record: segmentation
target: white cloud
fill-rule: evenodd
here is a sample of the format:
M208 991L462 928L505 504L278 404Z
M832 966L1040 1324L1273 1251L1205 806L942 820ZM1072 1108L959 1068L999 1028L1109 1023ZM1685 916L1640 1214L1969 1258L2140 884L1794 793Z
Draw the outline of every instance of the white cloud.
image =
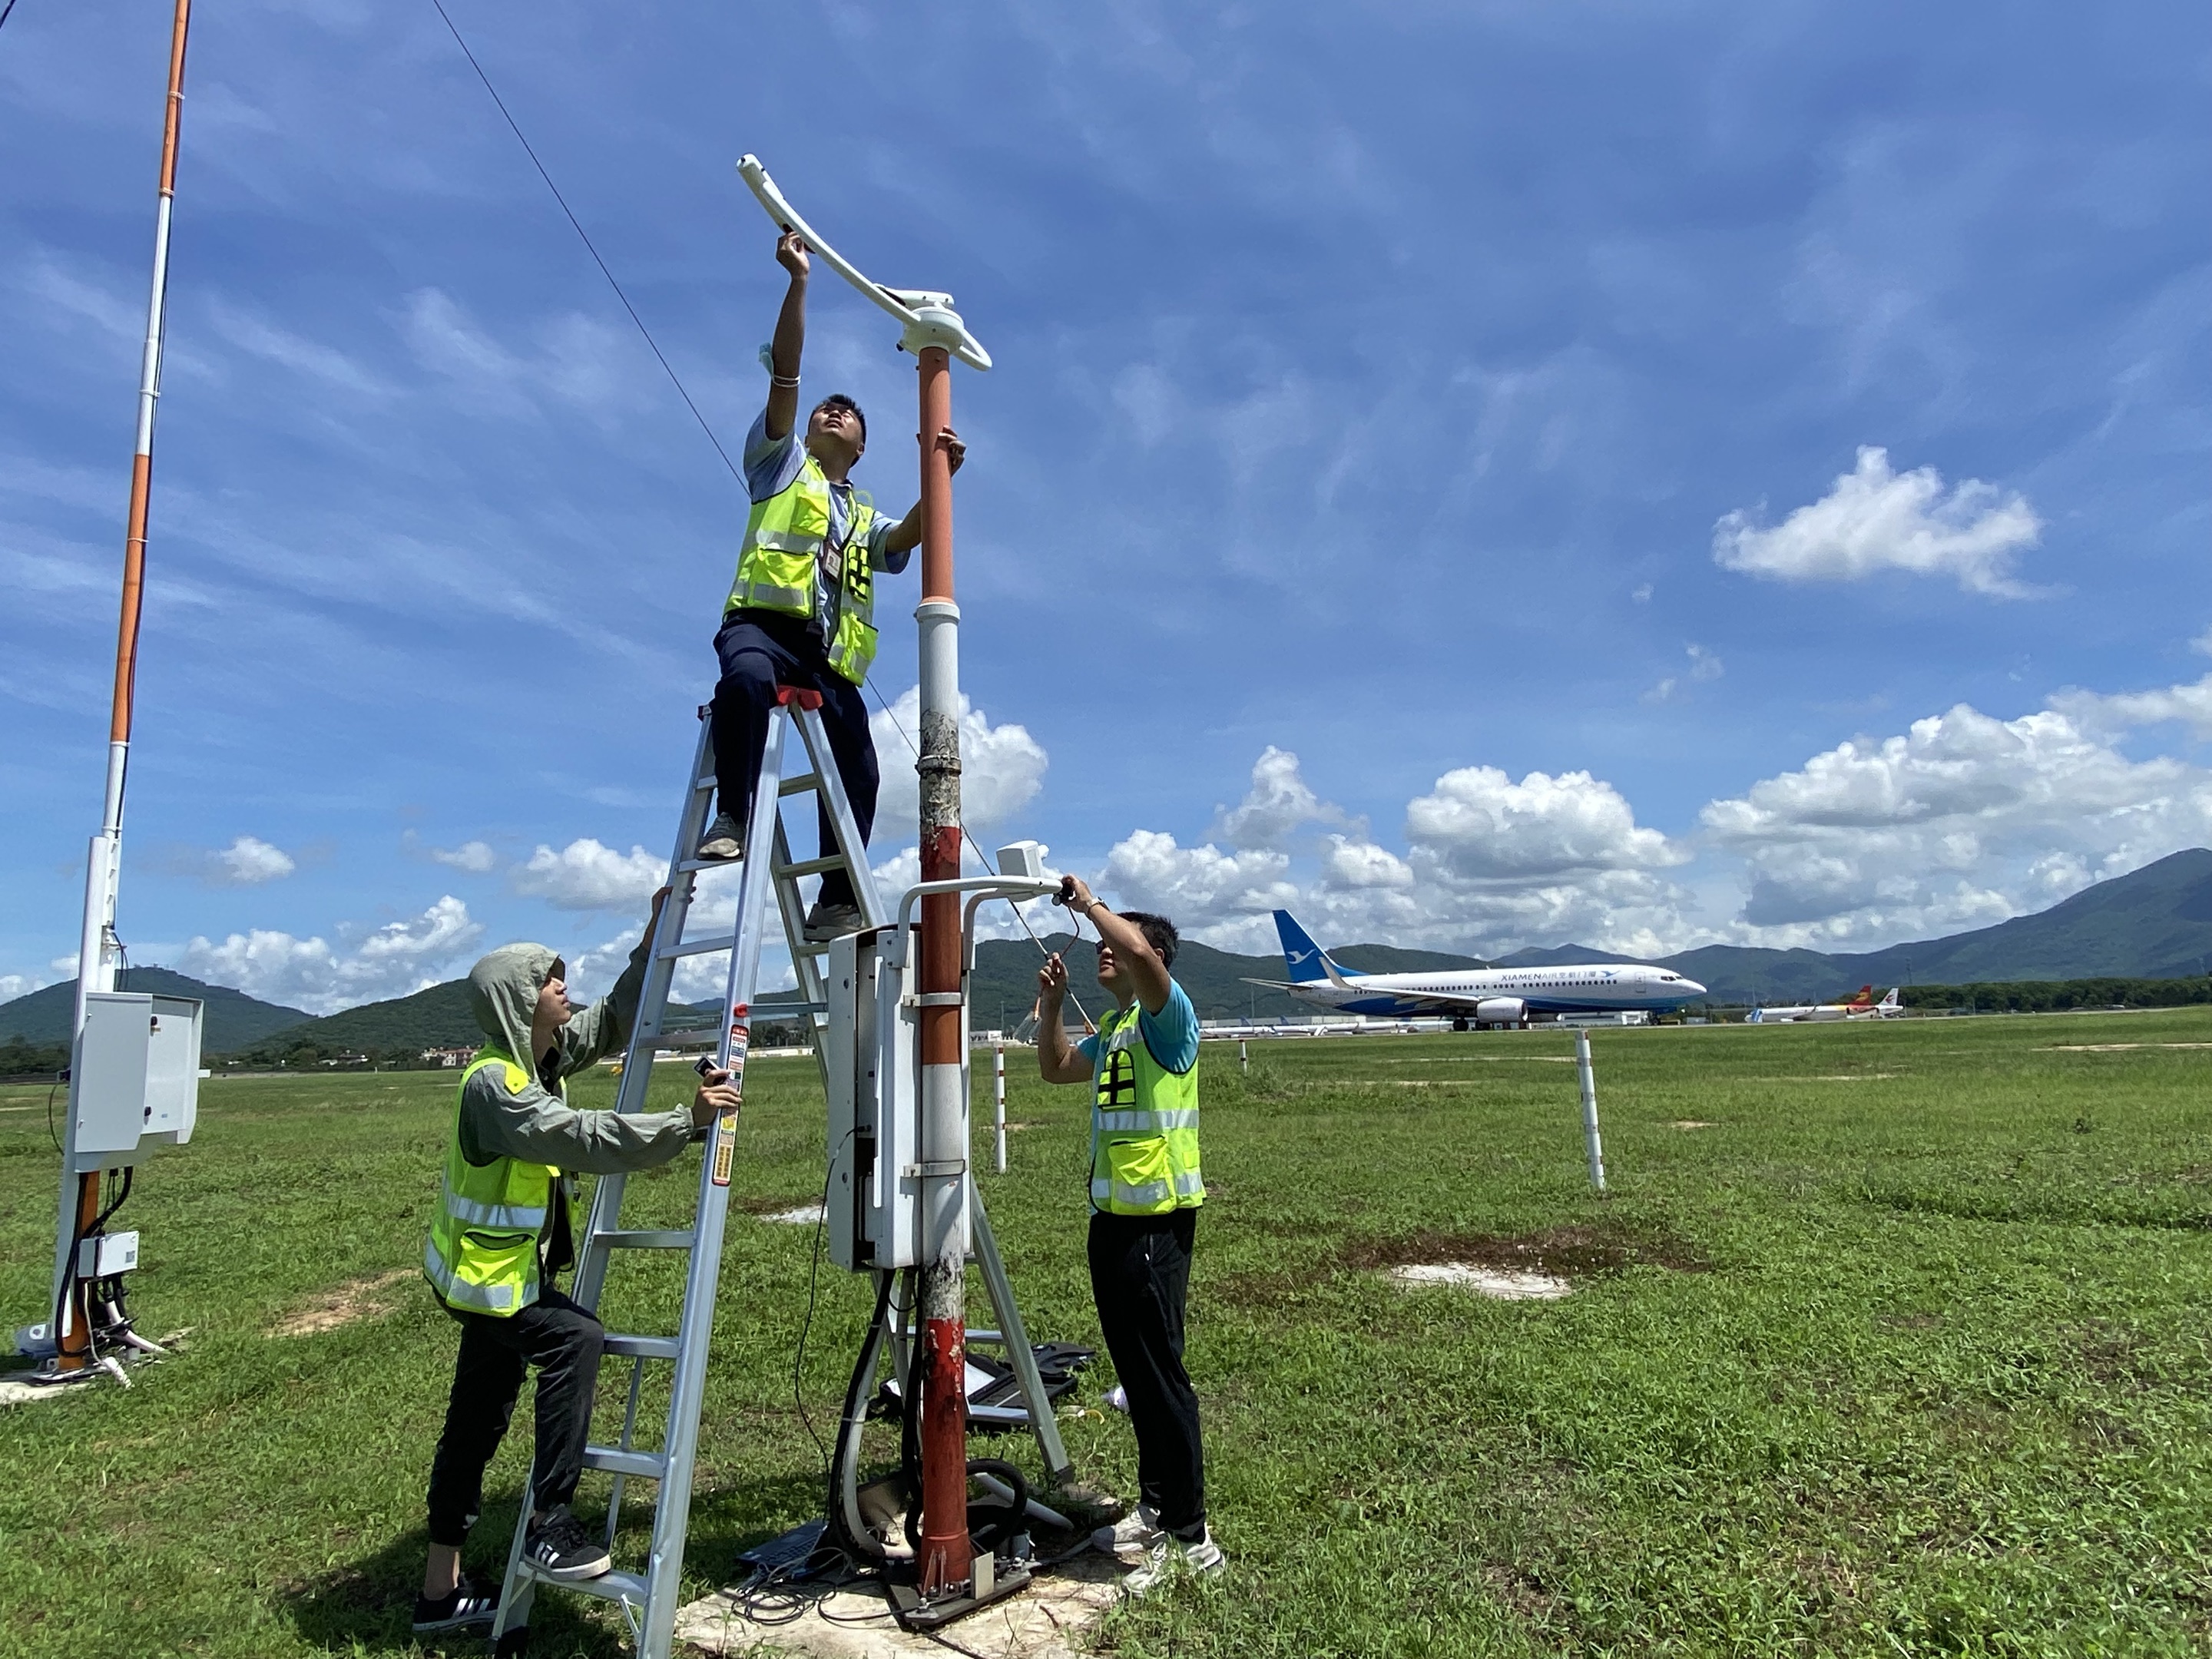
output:
M40 976L11 973L0 975L0 1002L12 1000L37 990L50 981Z
M1272 937L1265 921L1269 911L1295 902L1299 890L1285 878L1291 861L1285 854L1259 848L1225 853L1210 843L1183 848L1167 833L1140 829L1111 848L1102 878L1124 907L1169 915L1183 932L1206 935L1213 943Z
M2189 726L2196 738L2212 738L2212 673L2196 682L2142 692L2102 695L2072 689L2052 696L2051 705L2089 730L2107 732L2175 720Z
M1691 643L1685 648L1691 663L1686 678L1692 683L1707 682L1722 677L1725 671L1721 659L1699 644ZM1660 680L1644 697L1647 702L1662 702L1672 700L1681 684L1680 676L1669 676Z
M495 338L446 292L434 287L416 290L407 300L399 330L418 363L451 381L456 390L480 406L507 414L529 413L549 398L568 404L603 423L647 405L635 348L625 333L573 312L539 325L537 351L516 352Z
M240 885L260 884L290 875L296 868L295 859L274 846L254 836L240 835L227 848L209 855L212 878L225 884Z
M960 722L962 816L969 830L981 831L1005 823L1036 798L1049 762L1046 751L1020 724L994 724L963 694ZM919 820L919 789L915 764L919 745L920 688L910 685L886 711L879 708L870 720L882 778L876 822L897 836Z
M635 844L626 855L586 836L557 851L540 843L527 861L514 868L510 878L517 892L542 899L562 909L587 910L642 906L666 878L667 863Z
M2172 757L2132 761L2077 715L2172 695L2151 693L2136 699L2073 696L2075 704L2000 721L1965 704L1914 723L1904 735L1845 742L1733 798L1709 803L1700 816L1711 845L1743 858L1747 892L1739 919L1743 942L1832 948L1942 934L2044 907L2093 881L2124 873L2176 849L2212 842L2212 775Z
M1342 823L1342 812L1320 799L1303 780L1297 755L1269 744L1255 763L1248 792L1237 807L1221 812L1217 832L1233 845L1246 848L1279 848L1297 828L1312 822Z
M1971 478L1946 493L1942 479L1932 466L1898 475L1890 467L1885 448L1861 447L1855 471L1839 476L1828 496L1796 510L1773 529L1759 527L1746 510L1731 511L1717 522L1713 544L1714 560L1725 568L1781 580L1856 580L1887 571L1950 575L1966 590L2001 597L2024 597L2033 592L2011 579L2012 559L2038 542L2043 523L2023 495Z
M185 945L176 965L181 972L260 998L320 1013L357 1004L406 994L453 976L467 965L462 958L483 932L459 898L446 895L413 919L391 923L370 932L349 949L336 948L320 936L301 939L281 931L258 929L229 935L219 943L197 936Z
M434 861L471 873L479 874L489 873L498 867L499 859L495 850L487 843L480 840L471 840L454 848L429 848L428 856Z
M1610 785L1579 770L1554 776L1531 771L1518 784L1494 767L1468 767L1440 776L1431 793L1408 803L1406 831L1416 854L1451 878L1466 880L1517 880L1579 871L1650 869L1681 863L1689 855L1656 830L1638 826L1628 802Z

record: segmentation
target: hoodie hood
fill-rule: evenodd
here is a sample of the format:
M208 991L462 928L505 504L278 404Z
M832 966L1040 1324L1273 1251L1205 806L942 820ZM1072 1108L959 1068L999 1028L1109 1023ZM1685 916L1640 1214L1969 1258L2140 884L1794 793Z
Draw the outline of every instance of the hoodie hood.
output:
M552 968L560 959L558 953L538 943L521 943L500 947L477 962L467 976L471 1013L492 1044L535 1075L541 1057L531 1052L531 1033L536 1000Z

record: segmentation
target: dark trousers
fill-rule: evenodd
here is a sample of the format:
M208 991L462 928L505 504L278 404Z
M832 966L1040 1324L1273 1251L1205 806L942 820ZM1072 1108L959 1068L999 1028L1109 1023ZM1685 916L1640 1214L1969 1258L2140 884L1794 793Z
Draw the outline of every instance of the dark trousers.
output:
M713 703L712 732L720 809L745 824L778 684L815 689L823 693L822 720L864 847L872 832L880 775L862 690L835 672L803 619L757 610L732 611L714 641L721 673ZM823 905L855 903L849 879L842 871L823 873L817 899ZM821 854L832 855L837 846L825 802L818 811Z
M581 1473L604 1334L599 1320L556 1290L546 1285L536 1303L506 1318L449 1310L461 1327L462 1336L445 1425L433 1464L428 1496L428 1536L434 1544L459 1547L478 1516L483 1472L508 1426L528 1366L539 1367L532 1478L534 1507L542 1511L572 1500Z
M1140 1498L1156 1510L1167 1531L1194 1536L1205 1520L1203 1459L1198 1401L1182 1363L1185 1304L1197 1211L1185 1207L1161 1216L1133 1217L1093 1212L1086 1247L1092 1285L1104 1340L1125 1393L1138 1447Z

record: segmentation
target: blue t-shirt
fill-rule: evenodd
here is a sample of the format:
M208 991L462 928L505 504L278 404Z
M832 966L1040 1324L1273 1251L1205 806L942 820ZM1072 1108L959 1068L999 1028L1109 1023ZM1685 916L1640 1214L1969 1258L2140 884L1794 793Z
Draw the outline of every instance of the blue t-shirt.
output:
M1139 1008L1139 1030L1154 1061L1176 1075L1188 1073L1200 1058L1200 1029L1194 1006L1181 985L1170 980L1169 999L1158 1015ZM1078 1051L1092 1065L1095 1077L1098 1060L1098 1037L1095 1033L1086 1036L1077 1045Z
M781 440L770 440L765 433L765 407L747 434L742 459L750 499L757 505L787 488L799 474L806 455L800 440L804 421ZM815 606L807 628L826 641L833 637L842 603L842 584L830 578L821 560L815 567ZM883 543L899 520L876 514L867 538L866 554L871 568L896 575L909 562L911 549L888 552ZM852 514L853 487L847 482L830 485L830 545L842 550Z

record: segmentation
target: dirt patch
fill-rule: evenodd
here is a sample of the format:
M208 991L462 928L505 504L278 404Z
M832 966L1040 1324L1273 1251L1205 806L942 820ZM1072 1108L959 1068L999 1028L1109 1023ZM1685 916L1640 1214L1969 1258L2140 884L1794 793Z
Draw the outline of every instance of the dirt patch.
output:
M1639 1263L1690 1272L1711 1271L1711 1262L1686 1243L1665 1235L1635 1231L1621 1227L1568 1226L1553 1228L1515 1237L1426 1231L1401 1237L1354 1241L1344 1249L1345 1265L1360 1270L1389 1269L1424 1264L1452 1263L1546 1274L1570 1280L1614 1273Z
M1561 1299L1571 1293L1572 1286L1565 1279L1536 1270L1477 1266L1462 1262L1411 1264L1390 1269L1389 1277L1400 1283L1415 1285L1442 1285L1467 1289L1496 1299L1512 1301L1537 1301Z
M406 1267L359 1279L319 1295L270 1327L265 1334L272 1338L298 1337L323 1334L365 1319L380 1317L392 1311L392 1294L399 1285L419 1276L418 1268Z
M819 1212L822 1200L818 1188L814 1194L799 1197L765 1198L750 1198L737 1200L737 1206L746 1213L765 1219L780 1219L799 1210L810 1211L810 1216Z
M1685 1120L1670 1121L1666 1126L1677 1130L1688 1131L1697 1130L1717 1126L1711 1121Z
M2099 1053L2126 1051L2142 1049L2212 1049L2212 1042L2124 1042L2084 1044L2061 1044L2042 1045L2046 1051Z

